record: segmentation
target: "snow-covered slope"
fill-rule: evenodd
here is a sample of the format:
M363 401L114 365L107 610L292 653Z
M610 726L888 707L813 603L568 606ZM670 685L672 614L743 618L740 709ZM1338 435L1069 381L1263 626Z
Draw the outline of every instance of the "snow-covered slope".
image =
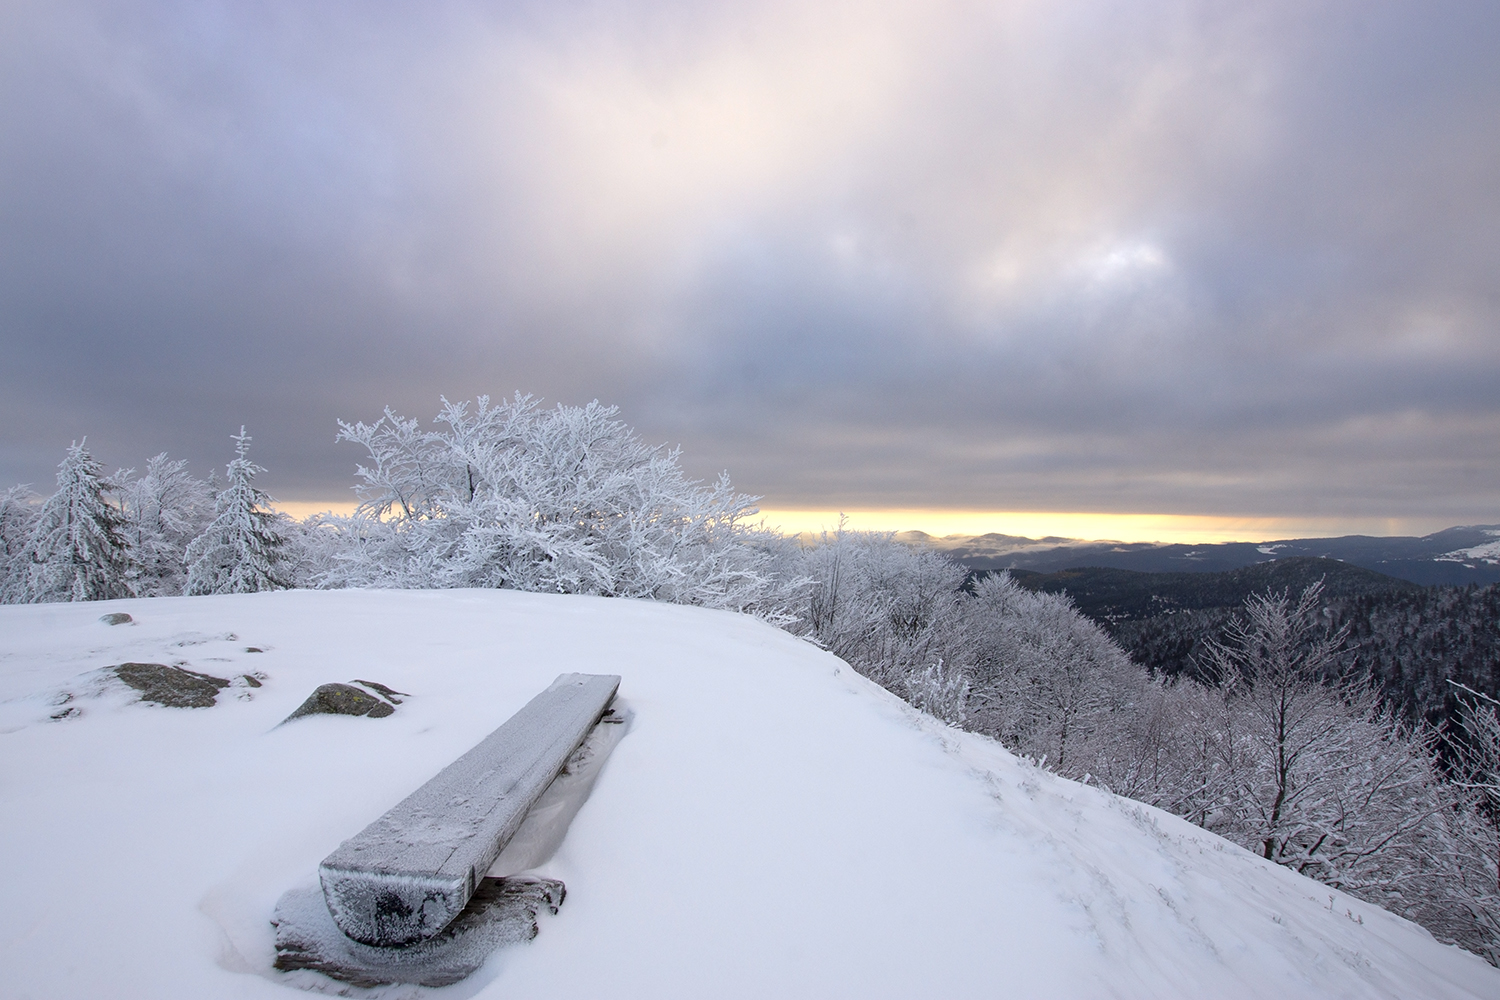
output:
M347 590L0 608L0 995L11 997L289 997L288 985L317 979L272 972L271 907L286 888L310 882L322 857L494 728L562 671L617 672L634 720L546 873L567 882L568 901L532 944L503 951L468 982L439 991L386 987L390 996L711 997L1500 997L1500 972L1393 916L1293 875L1168 815L1039 772L992 743L922 718L829 655L748 617L640 602L497 592L351 592ZM87 672L124 661L178 662L220 676L262 671L264 686L226 689L213 709L169 709L132 702L119 691L90 696ZM319 682L376 680L413 695L389 718L313 717L275 728ZM65 689L82 714L54 723L49 700ZM97 618L113 610L132 613L138 624L108 627Z

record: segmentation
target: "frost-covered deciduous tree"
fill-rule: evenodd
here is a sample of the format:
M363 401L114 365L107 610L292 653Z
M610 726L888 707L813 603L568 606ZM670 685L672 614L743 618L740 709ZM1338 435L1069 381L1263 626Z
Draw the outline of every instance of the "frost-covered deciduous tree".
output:
M1483 738L1464 742L1470 755L1456 782L1444 782L1432 729L1403 723L1379 702L1366 676L1346 680L1337 675L1343 632L1329 627L1316 584L1298 595L1268 593L1251 597L1223 641L1213 644L1201 674L1220 678L1218 687L1186 679L1148 681L1114 709L1096 717L1094 736L1068 752L1069 763L1057 769L1073 777L1086 772L1113 791L1165 808L1277 862L1420 922L1444 940L1457 942L1494 960L1500 956L1500 924L1496 910L1500 856L1481 791L1484 787ZM973 718L985 719L984 688L977 685ZM1474 731L1486 732L1484 719L1475 715Z
M32 533L39 508L39 497L27 485L17 485L0 494L0 603L17 603L24 600L28 575L26 549Z
M127 523L126 530L139 564L139 578L135 587L140 596L164 596L181 594L185 590L187 571L186 551L189 544L202 533L214 516L214 494L208 483L193 477L187 472L185 460L171 460L162 452L149 460L144 475L121 483L120 495Z
M1119 794L1165 809L1204 827L1229 792L1227 708L1222 692L1185 678L1174 681L1157 678L1143 684L1127 709L1110 715L1108 729L1088 745L1087 759L1075 764L1074 770L1091 774L1098 783Z
M40 506L24 552L26 579L21 599L30 602L102 600L133 595L130 583L137 567L126 530L124 514L105 495L115 486L87 449L85 441L72 443L59 467L56 492Z
M1227 642L1208 646L1212 669L1236 707L1230 723L1237 729L1230 746L1232 768L1244 808L1237 811L1238 841L1250 837L1265 858L1296 866L1306 863L1330 835L1318 825L1303 829L1309 819L1302 804L1315 805L1341 750L1346 716L1342 691L1328 684L1325 675L1346 638L1343 633L1328 634L1318 616L1320 586L1307 587L1294 606L1286 593L1255 595L1246 601L1244 617L1230 622Z
M1098 626L1079 613L1067 595L1034 592L1018 586L1006 572L979 580L967 609L970 630L979 647L970 702L974 726L1022 753L1047 760L1058 772L1077 777L1092 773L1093 754L1083 750L1093 742L1112 743L1120 726L1109 724L1110 717L1127 707L1145 686L1145 676Z
M289 587L282 568L284 537L280 516L268 508L273 499L252 484L256 474L265 470L247 459L251 439L242 426L239 434L231 437L236 443L236 458L228 464L225 488L216 495L214 520L188 545L184 556L187 564L185 592L193 595L255 592Z
M1213 670L1223 679L1226 793L1205 825L1274 861L1384 905L1421 895L1427 866L1422 843L1434 835L1433 817L1442 809L1432 734L1401 725L1377 700L1366 679L1344 684L1329 674L1346 637L1342 630L1330 630L1321 615L1321 584L1313 584L1294 600L1287 593L1252 596L1224 642L1210 646Z
M987 735L1069 777L1088 777L1112 790L1166 808L1275 861L1420 922L1442 938L1497 960L1500 956L1500 853L1491 795L1500 790L1500 720L1479 703L1463 717L1472 732L1459 781L1444 783L1430 728L1404 724L1378 700L1366 676L1347 681L1338 675L1343 632L1330 628L1316 584L1296 597L1270 593L1253 597L1200 673L1221 680L1215 685L1151 678L1063 596L1031 592L1004 575L978 580L964 597L961 570L936 553L901 544L894 537L841 530L807 544L787 544L777 551L777 572L809 581L791 607L799 619L792 629L825 646L912 704Z
M486 587L647 598L775 615L763 535L748 525L758 499L735 493L726 476L709 485L689 480L679 465L679 451L647 445L605 405L542 409L533 398L519 394L511 401L444 402L437 430L423 431L419 423L388 411L374 423L341 424L340 438L367 450L370 464L359 466L361 506L353 518L329 520L327 526L337 538L319 582L323 586Z
M778 552L777 573L802 584L790 608L799 620L791 629L823 645L871 678L931 714L997 738L1014 751L1047 760L1052 768L1082 777L1093 757L1080 751L1092 741L1107 745L1114 736L1103 717L1121 710L1146 683L1145 676L1098 627L1081 615L1066 596L1028 592L1003 574L977 581L971 594L965 591L966 570L938 551L898 541L893 534L848 531L841 526L808 542L788 545Z
M1445 855L1453 876L1443 884L1447 892L1445 915L1461 914L1466 920L1447 935L1486 957L1493 964L1500 965L1500 702L1464 685L1455 685L1460 694L1462 731L1452 742L1455 758L1453 787L1459 792L1444 816L1446 831Z
M931 549L899 543L892 534L849 531L841 526L808 543L791 543L777 552L778 575L793 585L795 598L787 605L798 621L791 629L824 646L865 674L918 707L949 722L961 723L965 716L973 651L964 620L963 568Z

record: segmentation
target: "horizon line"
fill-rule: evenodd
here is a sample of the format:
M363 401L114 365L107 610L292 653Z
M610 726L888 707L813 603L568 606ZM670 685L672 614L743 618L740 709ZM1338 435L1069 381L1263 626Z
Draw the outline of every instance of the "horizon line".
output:
M763 506L754 519L788 535L835 531L842 513L848 530L905 532L918 531L935 537L1001 534L1035 539L1053 537L1093 541L1211 544L1230 542L1260 543L1288 539L1366 535L1378 537L1421 536L1460 524L1454 518L1347 516L1247 516L1059 511L1006 511L927 508L869 508L819 509ZM274 508L299 520L318 513L351 514L357 505L354 501L286 501L274 503Z

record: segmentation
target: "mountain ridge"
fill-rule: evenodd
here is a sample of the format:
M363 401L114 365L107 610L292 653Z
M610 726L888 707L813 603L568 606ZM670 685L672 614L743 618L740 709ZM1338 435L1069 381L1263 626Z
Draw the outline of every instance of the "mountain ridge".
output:
M972 570L1022 569L1045 573L1088 567L1158 573L1191 573L1222 572L1293 557L1320 558L1341 562L1420 585L1455 585L1500 583L1500 523L1452 527L1423 536L1348 536L1198 544L1088 540L1049 536L1038 539L1001 534L933 536L919 531L898 532L898 540L930 546L947 554Z

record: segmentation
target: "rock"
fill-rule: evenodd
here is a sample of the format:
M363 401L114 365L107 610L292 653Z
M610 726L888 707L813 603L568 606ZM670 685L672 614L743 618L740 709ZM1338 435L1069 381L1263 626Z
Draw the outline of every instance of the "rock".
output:
M390 702L353 684L329 683L320 686L292 713L281 724L312 714L333 714L381 718L394 714L395 708Z
M171 707L196 708L213 706L219 691L231 684L228 680L163 664L127 662L107 669L123 682L140 693L140 700Z
M103 615L99 619L100 622L112 626L133 623L133 618L129 613L117 612Z

